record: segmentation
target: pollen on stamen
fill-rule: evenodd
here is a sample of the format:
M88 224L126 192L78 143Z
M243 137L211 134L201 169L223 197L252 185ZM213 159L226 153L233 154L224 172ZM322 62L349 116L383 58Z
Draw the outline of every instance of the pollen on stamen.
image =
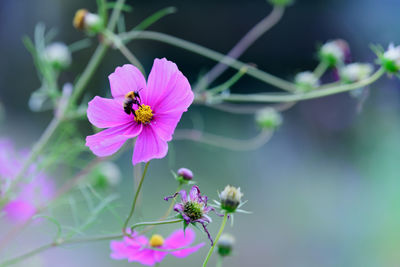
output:
M135 111L135 121L138 122L145 124L147 124L152 120L153 116L153 112L149 105L142 105L136 110Z
M150 238L149 245L152 247L159 247L163 245L164 243L164 239L161 235L155 234Z

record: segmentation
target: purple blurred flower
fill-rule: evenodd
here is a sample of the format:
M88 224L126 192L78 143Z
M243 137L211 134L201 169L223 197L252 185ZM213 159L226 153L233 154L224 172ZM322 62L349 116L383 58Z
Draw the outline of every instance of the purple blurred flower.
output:
M171 196L164 198L167 202L171 198L175 198L179 193L182 202L175 204L174 209L177 212L181 215L187 225L190 223L200 223L203 227L208 236L208 237L213 245L213 241L206 227L206 225L212 221L210 217L206 214L212 210L216 210L212 207L206 205L208 200L207 196L202 196L198 187L198 186L194 185L191 189L188 196L185 190L180 191Z
M193 230L189 229L185 232L181 229L175 231L168 237L164 240L162 236L156 234L152 236L150 240L144 235L139 235L135 232L130 236L125 236L122 241L111 241L110 246L112 251L111 258L118 260L126 259L130 262L138 262L144 265L153 266L157 263L161 262L167 254L171 254L176 257L183 258L195 252L205 244L201 243L192 247L189 247L195 239L195 234ZM160 251L163 250L176 250L177 251ZM188 248L180 249L184 247Z
M5 199L6 202L2 209L5 213L8 219L15 222L22 222L28 219L36 213L38 207L46 202L53 196L54 190L54 183L48 179L46 175L42 172L37 171L37 167L33 164L29 169L24 180L20 181L14 188L16 192L9 192L10 186L18 173L21 170L23 162L26 157L26 153L18 153L14 148L12 143L8 140L0 139L0 197Z

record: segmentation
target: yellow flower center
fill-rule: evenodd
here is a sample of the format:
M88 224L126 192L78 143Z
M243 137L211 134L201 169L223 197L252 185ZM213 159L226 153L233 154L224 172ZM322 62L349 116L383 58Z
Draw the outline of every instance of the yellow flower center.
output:
M149 123L151 120L153 116L153 113L149 105L142 105L136 110L135 111L135 121L138 122L145 124Z
M159 247L163 245L164 244L164 240L162 236L157 234L154 234L151 238L149 242L149 245L152 247Z

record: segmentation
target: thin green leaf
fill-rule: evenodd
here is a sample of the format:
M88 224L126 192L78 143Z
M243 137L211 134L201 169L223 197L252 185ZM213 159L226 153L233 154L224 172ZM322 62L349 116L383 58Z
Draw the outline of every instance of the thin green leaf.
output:
M156 12L144 20L139 24L135 27L132 29L135 30L140 31L145 29L147 28L165 16L171 14L175 13L178 10L174 7L167 7Z

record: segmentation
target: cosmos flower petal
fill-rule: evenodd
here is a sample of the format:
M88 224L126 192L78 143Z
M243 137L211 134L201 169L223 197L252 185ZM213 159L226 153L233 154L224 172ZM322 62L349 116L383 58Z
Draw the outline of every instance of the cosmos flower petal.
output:
M109 99L96 96L88 103L87 116L90 122L94 125L99 128L106 128L113 127L125 124L133 120L133 115L129 115L124 112L122 104L113 99Z
M132 255L132 256L128 258L128 261L136 261L144 265L150 266L154 266L157 262L154 256L154 250L148 249L143 249L139 251L138 251L136 255Z
M140 162L147 162L155 158L163 158L167 154L168 148L167 142L159 137L151 126L142 127L144 128L141 133L138 137L136 141L132 159L133 166L134 165Z
M122 126L118 126L107 129L100 132L91 136L87 136L86 141L86 147L87 145L96 156L103 157L108 156L113 154L120 149L127 139L129 139L129 136L124 136L123 133L126 132L130 125L124 125Z
M170 236L165 239L165 246L169 248L170 249L175 249L188 246L194 242L195 238L195 233L191 228L187 228L184 232L182 229L175 230Z
M110 247L112 251L110 255L111 258L114 259L118 260L123 259L127 259L129 254L129 250L126 245L123 241L111 241L110 243Z
M200 191L199 189L196 185L192 187L189 193L190 199L192 201L196 201L196 203L199 199Z
M166 141L168 141L172 140L172 136L177 125L180 120L182 115L182 111L177 111L179 112L174 112L162 114L156 114L153 122L155 125L154 129L159 137Z
M143 97L147 104L154 108L157 114L179 111L185 112L192 102L193 102L194 96L189 83L185 76L181 73L175 63L174 63L163 58L161 59L155 59L153 65L151 72L150 72L147 84L147 89L143 91Z
M126 64L121 67L117 67L113 73L109 75L109 79L111 90L112 96L117 99L123 98L128 92L133 91L137 91L146 88L146 83L145 79L140 71L134 66L130 64Z
M16 199L6 204L3 210L6 214L8 219L9 219L15 222L24 222L30 218L36 213L36 209L33 205L33 204L26 200L18 199Z
M179 258L183 258L186 257L191 254L196 252L199 249L205 245L205 243L203 242L201 243L196 245L192 247L171 252L172 255Z

